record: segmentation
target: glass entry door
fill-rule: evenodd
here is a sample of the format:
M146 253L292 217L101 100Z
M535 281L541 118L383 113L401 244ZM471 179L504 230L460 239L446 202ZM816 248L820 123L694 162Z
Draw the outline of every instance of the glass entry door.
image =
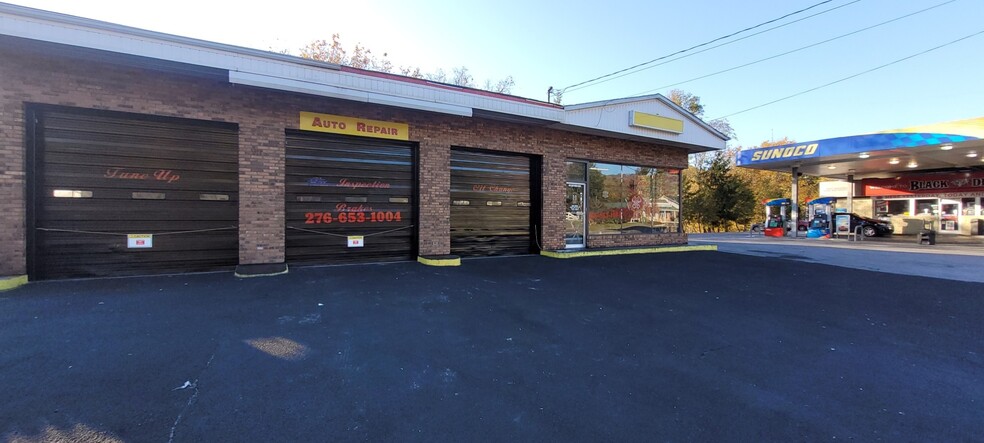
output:
M584 248L586 244L585 241L586 215L585 200L585 184L581 183L567 183L565 214L565 238L566 248Z
M940 228L941 232L958 233L960 229L959 220L961 202L956 200L940 199Z

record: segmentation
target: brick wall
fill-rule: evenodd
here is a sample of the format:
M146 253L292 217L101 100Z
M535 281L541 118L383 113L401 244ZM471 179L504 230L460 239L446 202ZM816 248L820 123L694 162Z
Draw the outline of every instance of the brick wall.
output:
M6 62L0 62L0 160L0 235L0 276L25 274L26 264L26 252L25 231L26 227L25 180L24 164L25 160L25 122L22 102L27 96L23 93L9 87L5 71ZM5 60L2 54L0 60Z
M564 161L571 158L675 168L686 168L686 153L682 149L566 132L528 125L446 115L272 91L230 84L223 80L174 74L77 58L47 57L44 45L35 43L0 48L0 144L0 261L0 276L26 273L25 238L24 103L39 103L238 123L240 134L240 260L242 264L275 263L284 261L284 129L297 129L300 110L409 123L411 140L419 143L420 207L419 254L440 255L450 253L450 150L452 146L497 150L541 156L543 168L541 245L547 249L563 249L564 197L566 187ZM590 236L589 246L686 243L686 235L664 234L660 235Z

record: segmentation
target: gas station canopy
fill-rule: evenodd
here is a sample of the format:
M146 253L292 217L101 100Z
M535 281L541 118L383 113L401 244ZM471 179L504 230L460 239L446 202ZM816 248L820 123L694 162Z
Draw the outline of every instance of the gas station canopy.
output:
M963 170L984 170L984 117L926 125L869 134L826 139L779 146L744 150L739 153L737 165L742 167L778 171L791 171L795 166L801 173L812 176L845 179L851 174L856 179L882 176L889 174L919 171L923 172Z

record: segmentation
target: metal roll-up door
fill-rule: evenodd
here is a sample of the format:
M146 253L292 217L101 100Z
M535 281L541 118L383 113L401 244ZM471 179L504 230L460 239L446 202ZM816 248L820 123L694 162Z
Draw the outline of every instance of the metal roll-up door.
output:
M236 125L231 124L69 108L36 107L29 114L33 150L29 157L30 227L29 274L36 279L176 273L232 269L238 262L238 138Z
M451 154L451 253L462 256L481 256L527 254L535 251L531 238L531 215L534 210L531 194L531 157L520 155L510 155L455 148Z
M290 264L332 264L412 260L416 258L416 200L415 151L411 143L397 141L288 131L286 141L286 259Z

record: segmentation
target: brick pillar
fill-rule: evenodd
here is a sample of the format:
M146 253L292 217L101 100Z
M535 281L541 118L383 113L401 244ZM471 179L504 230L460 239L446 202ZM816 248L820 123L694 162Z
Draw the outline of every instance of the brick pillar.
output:
M0 157L3 161L0 165L0 276L26 275L26 211L25 198L24 145L25 127L23 105L20 101L1 101L0 106Z
M240 250L239 255L240 265L278 264L285 262L285 139L283 124L274 124L269 121L266 125L251 123L240 124L239 131L239 229Z
M424 256L446 255L450 253L450 145L426 140L420 143L419 150L419 233L418 254Z
M542 220L543 224L540 236L541 245L544 250L555 250L564 249L565 245L564 239L566 182L565 167L565 157L562 153L548 152L543 156L542 197Z

